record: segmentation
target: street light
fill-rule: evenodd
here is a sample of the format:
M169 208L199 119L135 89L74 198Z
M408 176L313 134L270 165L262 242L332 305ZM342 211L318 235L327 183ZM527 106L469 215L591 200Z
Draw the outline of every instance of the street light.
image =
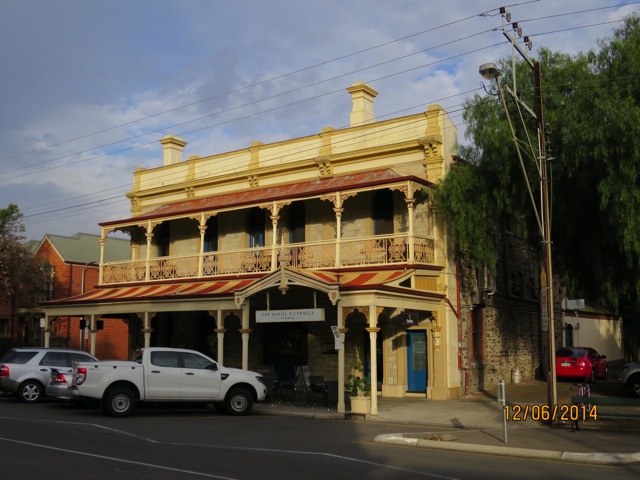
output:
M479 66L479 71L483 78L487 80L493 80L497 78L501 73L498 67L493 63L486 63Z
M536 91L536 110L534 114L527 106L522 104L534 117L538 123L539 170L541 195L541 215L539 215L533 195L519 145L498 77L501 73L498 67L493 63L484 63L479 68L479 72L485 80L495 81L501 102L507 118L523 173L539 227L544 247L544 257L543 268L541 276L542 312L541 324L544 326L545 315L548 323L547 332L547 354L548 362L547 381L548 403L550 411L554 411L557 400L556 372L555 359L555 338L553 296L553 284L551 252L550 203L545 145L540 73L539 63L533 65L535 77ZM520 99L514 96L516 102L523 103Z

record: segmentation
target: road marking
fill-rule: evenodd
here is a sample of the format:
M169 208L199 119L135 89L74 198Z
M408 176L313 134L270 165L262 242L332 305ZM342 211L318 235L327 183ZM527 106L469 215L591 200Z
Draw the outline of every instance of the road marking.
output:
M149 467L157 469L194 475L198 476L223 480L239 480L232 477L228 477L181 469L154 464L129 460L101 455L66 449L28 442L0 437L0 441L5 441L9 443L13 443L35 447L78 455L84 456L133 465Z
M25 419L0 416L0 419L13 420L70 425L78 426L93 427L132 437L149 443L182 446L198 447L222 450L229 450L299 455L318 456L373 466L390 470L415 474L428 478L444 480L457 480L457 478L443 475L424 472L370 461L331 453L321 452L251 447L240 447L160 441L129 433L121 430L103 426L98 424L90 423L34 419ZM0 441L6 441L76 454L137 465L175 471L213 478L236 480L225 477L155 465L82 452L26 442L0 437Z
M35 419L25 419L14 417L10 417L0 416L0 420L12 420L24 422L47 423L72 425L76 426L80 425L81 426L95 427L95 428L109 431L123 435L128 436L142 440L152 443L161 443L161 442L146 438L141 436L116 429L93 423L76 422L62 421L53 420Z

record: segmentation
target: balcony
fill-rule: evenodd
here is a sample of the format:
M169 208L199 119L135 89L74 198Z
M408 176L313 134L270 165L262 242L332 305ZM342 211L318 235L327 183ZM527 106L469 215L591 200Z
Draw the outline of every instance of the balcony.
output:
M237 250L208 252L200 254L161 257L105 263L101 267L101 285L110 285L137 282L157 282L182 279L209 279L221 276L272 272L279 267L279 262L284 262L285 266L297 269L330 269L348 267L418 264L431 265L435 263L434 242L432 238L414 235L411 239L407 233L390 235L353 238L348 239L290 244Z

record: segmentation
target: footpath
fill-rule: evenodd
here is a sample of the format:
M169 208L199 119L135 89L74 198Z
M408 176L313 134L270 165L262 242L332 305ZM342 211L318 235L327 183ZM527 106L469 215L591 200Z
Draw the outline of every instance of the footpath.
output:
M640 463L640 406L599 406L587 412L591 417L578 422L578 431L572 422L555 421L554 425L530 418L547 407L547 382L534 381L524 383L506 385L506 402L512 414L520 409L520 419L506 422L506 439L505 432L504 410L496 398L496 392L485 392L458 399L439 401L415 397L395 398L378 397L378 415L361 417L339 414L335 408L324 409L320 406L309 407L287 403L257 405L254 411L261 414L304 416L308 418L339 419L352 418L356 421L392 423L398 427L396 433L381 435L375 438L376 443L422 448L461 451L592 464L623 464ZM630 396L627 392L613 381L597 383L592 386L592 396ZM571 397L578 394L570 382L557 382L558 406L571 406ZM522 418L528 405L528 419Z

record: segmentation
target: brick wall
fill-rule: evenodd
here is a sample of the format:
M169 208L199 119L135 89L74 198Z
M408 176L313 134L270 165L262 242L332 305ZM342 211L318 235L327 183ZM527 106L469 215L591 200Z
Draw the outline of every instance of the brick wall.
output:
M37 253L36 257L49 263L54 269L55 273L54 279L53 298L57 299L75 296L94 290L99 280L99 267L95 265L84 265L67 263L63 260L49 241L45 239ZM97 333L96 344L96 356L101 359L128 359L129 353L129 332L128 325L121 319L110 319L104 319L104 329ZM58 317L53 321L51 336L52 346L61 346L88 351L90 350L90 340L81 337L79 317ZM86 317L87 322L90 317Z

